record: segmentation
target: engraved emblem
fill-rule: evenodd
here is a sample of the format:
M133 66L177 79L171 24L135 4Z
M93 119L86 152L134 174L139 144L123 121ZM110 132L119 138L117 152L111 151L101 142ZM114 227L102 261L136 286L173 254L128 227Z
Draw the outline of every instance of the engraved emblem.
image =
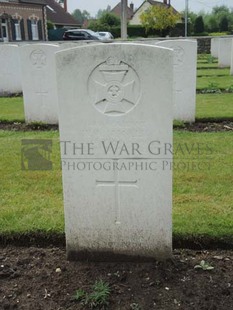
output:
M138 75L132 67L116 58L112 57L105 62L96 67L92 72L89 78L88 86L90 95L92 100L93 104L97 110L106 115L115 116L123 115L133 109L137 104L139 100L140 94L140 83Z
M39 69L45 66L46 66L46 54L41 50L36 50L31 53L30 58L32 65Z
M175 61L174 59L175 65L181 65L183 63L184 55L185 54L183 48L182 48L178 46L177 45L174 49L175 53Z

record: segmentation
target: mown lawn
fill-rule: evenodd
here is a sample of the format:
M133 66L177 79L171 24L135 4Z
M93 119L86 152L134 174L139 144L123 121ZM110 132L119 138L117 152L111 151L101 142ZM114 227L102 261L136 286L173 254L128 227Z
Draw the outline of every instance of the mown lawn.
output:
M233 76L227 75L229 76L206 76L198 77L197 80L197 85L196 89L199 90L207 89L213 87L217 89L226 89L233 88Z
M223 94L198 94L196 100L197 104L196 105L196 120L209 119L233 119L233 93L225 93Z
M199 77L203 77L201 76L205 77L206 76L212 78L214 76L228 76L230 74L230 70L229 68L225 68L223 69L198 69L197 72L197 76Z
M198 62L197 64L197 68L199 69L203 68L204 69L209 69L207 68L214 69L218 69L218 63L212 63L202 62Z
M1 215L0 220L0 233L31 232L41 230L45 232L64 232L64 223L60 161L58 132L20 132L0 131L0 166L1 178L0 195L1 199L0 204ZM225 132L213 133L194 133L182 131L174 131L174 181L173 190L174 194L173 221L174 225L173 230L175 235L187 236L192 235L196 236L205 235L211 237L233 236L233 225L232 221L233 215L233 194L232 187L233 181L232 158L232 133ZM53 171L21 171L21 139L53 139L53 152L52 157ZM201 148L201 155L197 155L197 143ZM188 153L192 149L191 154Z
M0 98L0 121L6 121L4 120L11 121L24 121L25 118L24 115L23 98L21 97L15 97L13 98Z

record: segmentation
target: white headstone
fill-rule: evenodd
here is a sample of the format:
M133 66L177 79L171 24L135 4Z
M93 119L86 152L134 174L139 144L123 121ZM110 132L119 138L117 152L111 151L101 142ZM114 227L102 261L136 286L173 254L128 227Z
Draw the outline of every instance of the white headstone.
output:
M221 67L230 67L231 65L231 61L232 43L232 38L220 38L219 41L218 62L218 66Z
M230 75L233 75L233 41L232 39L232 43L231 56L231 64L230 71Z
M31 44L29 45L25 45L20 48L22 75L23 93L25 117L26 122L41 122L51 124L58 124L58 116L57 93L55 73L55 52L59 49L58 45L46 44Z
M170 49L126 43L122 43L105 45L90 45L56 53L57 57L58 98L59 102L59 121L63 178L67 253L69 259L78 259L89 258L95 260L109 260L113 255L123 259L132 258L150 258L164 259L171 256L172 242L172 226L171 219L172 191L171 152L165 150L172 142L172 95L173 73L173 53Z
M211 41L211 55L214 57L218 58L219 44L219 39L221 38L212 38Z
M19 49L17 45L8 44L2 43L0 43L0 95L4 95L18 93L22 92L21 77L20 65L19 56Z
M156 45L174 49L174 89L173 116L174 120L189 122L195 122L196 98L196 81L197 59L197 41L187 40L169 40L165 41L159 41Z

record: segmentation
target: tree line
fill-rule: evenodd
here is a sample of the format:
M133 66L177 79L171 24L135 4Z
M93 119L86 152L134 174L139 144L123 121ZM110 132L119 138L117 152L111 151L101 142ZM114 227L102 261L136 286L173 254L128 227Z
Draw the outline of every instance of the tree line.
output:
M189 12L188 17L189 17L188 22L189 35L207 35L211 33L223 32L228 33L233 33L233 8L231 9L223 5L213 7L212 11L208 13L202 11L198 13ZM141 15L142 28L143 26L148 33L151 30L160 31L160 34L167 34L167 29L171 30L176 27L177 23L184 23L184 12L177 14L172 9L162 8L163 7L158 8L153 6ZM106 9L98 11L96 17L92 18L89 12L76 9L72 14L75 19L82 25L86 19L88 22L88 28L97 31L105 30L106 31L111 31L112 27L120 27L120 18L111 12L111 8L109 5Z

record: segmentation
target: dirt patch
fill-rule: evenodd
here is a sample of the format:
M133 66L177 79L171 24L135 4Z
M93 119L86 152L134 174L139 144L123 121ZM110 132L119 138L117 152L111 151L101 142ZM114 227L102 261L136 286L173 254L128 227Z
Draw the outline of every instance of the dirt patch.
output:
M121 310L139 309L148 310L154 309L165 310L181 309L186 310L192 309L203 310L230 310L233 303L233 251L205 251L175 250L172 260L161 263L101 263L79 262L68 262L66 258L65 249L56 247L44 248L30 248L9 246L0 248L0 299L1 309L49 310L78 309L90 309L89 305L83 305L79 302L72 299L75 291L81 288L86 291L90 291L94 283L100 279L109 284L110 290L109 304L106 309ZM215 269L208 271L193 268L202 261L208 262Z
M213 121L201 120L203 121L198 121L194 123L190 124L186 124L182 125L174 126L174 129L189 131L194 132L220 132L233 131L233 121L229 120L230 121L217 121L213 119Z
M176 130L183 130L195 132L210 132L229 131L233 131L233 121L231 117L229 120L225 120L207 119L199 120L194 123L190 124L179 124L174 126L175 131ZM0 121L0 130L19 131L50 131L50 130L54 131L59 130L58 125L38 124L40 123L27 124L23 122L14 122Z
M23 122L16 122L18 121L12 122L4 121L0 121L0 130L19 131L43 131L58 130L58 125L54 125L44 124L37 123L27 124Z
M23 97L23 93L21 92L15 93L1 92L0 93L0 97L7 98L22 97Z

